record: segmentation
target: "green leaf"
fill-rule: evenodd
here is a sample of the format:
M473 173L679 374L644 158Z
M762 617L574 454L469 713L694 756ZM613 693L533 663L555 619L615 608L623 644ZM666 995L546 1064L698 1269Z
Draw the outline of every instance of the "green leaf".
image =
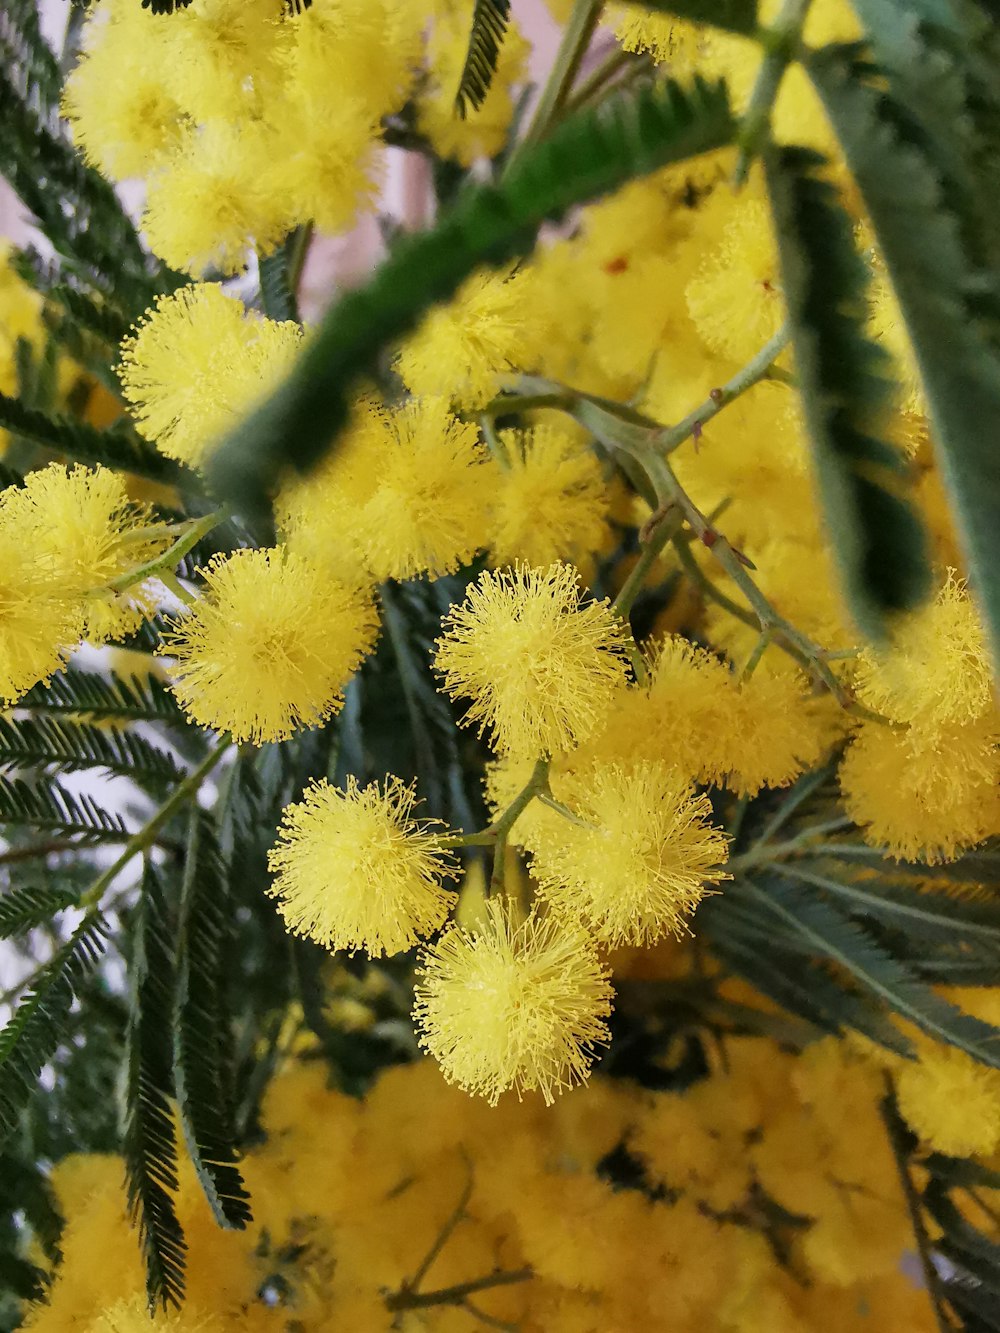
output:
M107 811L85 792L73 794L51 782L35 787L20 779L0 779L0 827L7 824L57 830L79 836L79 845L105 841L125 841L129 836L127 828L119 813Z
M468 48L455 99L456 112L464 118L469 106L479 110L485 100L494 77L500 52L506 33L510 15L510 0L475 0Z
M125 678L110 672L106 675L70 667L55 675L47 684L34 686L18 703L18 709L37 713L82 714L101 720L144 721L168 723L176 727L188 728L190 724L170 690L156 676Z
M72 460L105 466L199 493L202 488L196 475L183 466L165 457L128 429L116 428L100 430L84 422L61 416L52 416L26 405L22 401L0 393L0 425L21 438L56 451Z
M173 1199L178 1189L177 1154L171 1099L173 1088L170 1042L174 974L172 955L168 943L171 937L163 887L155 871L147 862L135 919L127 1051L127 1078L123 1140L128 1206L133 1225L137 1227L145 1264L150 1307L180 1305L183 1294L186 1244Z
M74 894L48 888L26 887L15 889L0 895L0 939L5 939L49 922L54 915L75 905L77 900Z
M899 452L882 437L892 404L889 357L865 335L867 270L854 246L852 225L831 184L820 175L824 159L804 148L772 148L763 158L775 218L783 284L795 354L796 375L826 522L850 608L858 625L870 638L885 638L887 615L916 606L929 591L930 573L922 524L910 499L908 471Z
M211 488L250 516L268 518L271 492L286 465L306 472L320 462L345 424L359 380L373 371L384 348L409 331L429 306L448 299L470 273L483 264L500 264L529 251L544 220L561 217L570 207L609 192L631 178L724 145L736 134L725 86L696 80L688 90L669 80L629 90L569 117L541 142L521 155L501 183L470 186L431 231L402 239L366 285L347 294L333 306L305 346L287 381L221 442L210 463Z
M1000 436L1000 357L997 353L1000 303L996 272L982 266L967 244L968 230L955 210L959 201L937 169L920 128L856 58L853 48L825 47L808 58L807 67L838 137L867 210L910 336L930 408L933 440L945 485L952 501L975 592L990 631L995 663L1000 664L1000 470L997 466L995 442Z
M58 1047L79 983L96 963L105 946L108 928L100 915L92 914L87 916L67 942L56 953L20 1001L10 1021L0 1033L0 1141L16 1128L20 1115L37 1088L39 1075Z
M169 784L179 781L184 775L171 754L158 748L134 731L105 728L44 715L37 717L12 718L0 716L0 773L9 766L55 771L74 771L99 768L140 781Z
M220 857L211 820L195 806L190 816L178 940L176 1009L174 1019L174 1072L177 1097L186 1139L208 1202L220 1226L242 1230L252 1219L248 1196L237 1163L234 1124L230 1034L224 983L224 945L231 927L225 868Z
M293 233L284 243L268 254L259 257L259 284L261 304L264 312L271 319L281 321L299 320L297 301L291 286L290 271L291 246L297 233Z
M0 12L0 48L3 52L4 66L12 78L17 79L18 90L27 103L48 120L57 119L62 86L62 76L57 59L42 34L37 0L5 0Z
M838 912L831 904L772 879L763 888L747 880L746 885L755 900L789 928L799 931L819 956L833 960L897 1013L939 1041L956 1046L984 1064L1000 1068L1000 1030L973 1017L943 999L902 961L895 957L856 922Z

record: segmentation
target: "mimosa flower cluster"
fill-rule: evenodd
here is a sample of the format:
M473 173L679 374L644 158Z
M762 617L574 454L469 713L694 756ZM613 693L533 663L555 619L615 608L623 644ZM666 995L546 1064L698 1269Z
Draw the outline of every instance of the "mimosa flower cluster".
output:
M481 1321L541 1333L670 1328L675 1333L838 1333L934 1333L934 1311L899 1259L910 1243L909 1215L879 1107L883 1087L877 1065L831 1038L793 1055L766 1039L729 1039L721 1066L682 1092L650 1092L633 1083L602 1078L552 1108L508 1098L495 1110L444 1085L429 1061L386 1070L362 1101L326 1087L323 1063L293 1060L267 1089L261 1139L241 1163L257 1204L256 1221L246 1233L218 1230L190 1170L182 1172L178 1205L189 1240L188 1298L182 1313L147 1314L141 1262L128 1223L120 1160L110 1156L68 1157L53 1172L53 1186L69 1222L49 1303L31 1312L24 1327L43 1333L78 1327L97 1333L139 1333L142 1329L302 1333L339 1327L371 1333L400 1328L463 1333ZM989 1188L966 1201L970 1221L997 1202Z

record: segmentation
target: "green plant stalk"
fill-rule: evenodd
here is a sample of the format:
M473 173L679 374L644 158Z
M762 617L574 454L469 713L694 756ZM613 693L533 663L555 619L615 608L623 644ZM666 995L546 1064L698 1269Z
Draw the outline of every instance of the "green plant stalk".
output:
M786 0L773 26L760 35L766 46L766 53L757 76L738 136L739 154L734 174L734 184L745 184L752 159L759 154L770 137L771 116L785 72L794 55L809 8L810 0Z
M181 559L208 533L230 516L226 505L221 508L186 525L182 535L162 554L113 580L102 588L94 590L92 596L105 592L121 593L153 576L161 575L166 571L173 572Z
M112 865L102 873L92 886L81 898L78 905L90 915L96 915L103 895L124 868L139 854L151 845L159 831L187 801L195 797L202 784L224 754L232 748L232 741L227 737L217 743L194 770L184 779L137 833L131 837L120 855Z
M603 7L603 0L576 0L565 28L551 69L529 125L520 143L516 145L505 167L504 176L509 175L519 161L524 150L542 138L556 122L567 101L572 85L594 33Z

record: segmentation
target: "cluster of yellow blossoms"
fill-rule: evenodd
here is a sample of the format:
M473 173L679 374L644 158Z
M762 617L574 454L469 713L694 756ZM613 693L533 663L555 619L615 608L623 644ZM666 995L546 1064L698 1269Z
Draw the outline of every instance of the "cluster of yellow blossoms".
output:
M29 1316L26 1327L38 1332L137 1333L145 1329L219 1333L223 1330L436 1330L463 1333L485 1325L538 1333L632 1333L639 1329L669 1329L676 1333L932 1333L937 1324L920 1276L898 1170L879 1109L885 1090L877 1065L831 1038L792 1056L767 1039L728 1039L722 1067L682 1093L652 1091L600 1077L553 1108L508 1097L495 1111L447 1087L428 1061L386 1070L362 1102L327 1088L324 1062L295 1062L268 1088L262 1112L263 1135L241 1164L255 1201L255 1221L245 1233L219 1231L190 1169L184 1168L177 1207L189 1240L188 1299L182 1312L148 1316L139 1254L127 1221L120 1160L112 1157L70 1157L54 1168L53 1183L69 1224L62 1240L63 1258L48 1303ZM976 1191L987 1208L993 1193Z

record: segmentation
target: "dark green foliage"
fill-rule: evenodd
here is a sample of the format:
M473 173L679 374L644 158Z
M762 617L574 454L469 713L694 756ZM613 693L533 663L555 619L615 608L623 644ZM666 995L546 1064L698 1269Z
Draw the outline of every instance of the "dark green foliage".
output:
M220 856L211 820L195 806L190 815L178 936L176 1005L173 1018L175 1087L186 1139L208 1201L221 1227L244 1228L251 1219L248 1196L237 1163L233 1107L231 1035L225 994L224 973L227 941L232 929L226 884L226 868Z
M39 925L47 923L58 913L74 905L76 901L76 895L51 889L24 887L0 894L0 938L5 939Z
M0 831L7 825L25 825L35 828L53 830L78 837L78 846L105 841L121 841L129 835L120 814L107 811L86 793L72 794L50 780L36 787L19 778L0 779Z
M102 465L166 484L174 484L195 492L202 490L197 477L188 469L159 453L128 428L98 429L82 421L64 416L52 416L28 406L23 401L0 393L0 425L22 439L55 451L70 461Z
M776 223L783 283L795 353L795 368L829 535L855 620L869 638L885 637L887 615L913 607L928 593L930 574L922 525L907 495L907 471L899 451L882 437L891 407L890 358L866 336L866 270L853 245L851 222L838 202L834 188L819 175L824 160L805 149L787 148L771 150L765 157L767 181Z
M902 104L891 99L853 47L827 47L811 56L807 66L835 129L871 218L915 351L930 408L934 442L946 487L952 499L975 590L992 635L995 660L1000 661L1000 480L994 441L1000 436L1000 295L997 272L975 243L976 221L962 212L963 190L943 173L924 127Z
M127 1038L127 1083L123 1143L129 1211L138 1231L146 1266L149 1306L179 1305L183 1295L186 1246L173 1201L177 1186L177 1156L172 1109L171 1031L174 964L170 945L171 933L163 886L156 872L147 865L133 928L130 1017Z
M0 1033L0 1141L14 1130L22 1111L36 1090L39 1075L58 1047L80 981L96 963L105 946L107 927L101 915L89 913L71 937L54 955L21 999L10 1022Z
M261 256L259 260L259 282L261 306L268 318L281 321L298 319L297 301L291 286L290 256L294 233L284 243L269 254Z
M141 721L167 723L174 727L189 729L190 725L171 692L157 677L133 678L120 677L111 672L104 674L67 667L47 683L35 686L19 701L18 711L55 714L83 714L98 720Z
M0 717L0 772L9 767L35 769L52 772L66 772L96 768L133 778L140 783L153 783L159 787L176 783L183 775L174 758L134 731L93 726L82 722L42 715L34 718Z
M62 76L56 57L42 35L37 0L5 0L0 12L0 60L12 79L19 93L34 112L49 121L57 115L61 91Z
M571 206L603 195L630 178L726 144L733 138L734 125L724 85L696 81L687 91L671 81L632 90L568 118L543 142L521 155L500 185L469 186L432 231L402 239L369 283L336 302L306 346L289 379L222 443L209 468L213 487L249 515L268 515L269 493L285 465L305 471L316 465L346 421L351 395L359 378L370 372L383 348L409 330L429 306L449 298L467 276L481 264L500 264L530 250L542 222L562 216Z
M482 106L491 86L510 16L510 0L475 0L469 44L455 99L455 109L463 119L469 106L476 109Z

